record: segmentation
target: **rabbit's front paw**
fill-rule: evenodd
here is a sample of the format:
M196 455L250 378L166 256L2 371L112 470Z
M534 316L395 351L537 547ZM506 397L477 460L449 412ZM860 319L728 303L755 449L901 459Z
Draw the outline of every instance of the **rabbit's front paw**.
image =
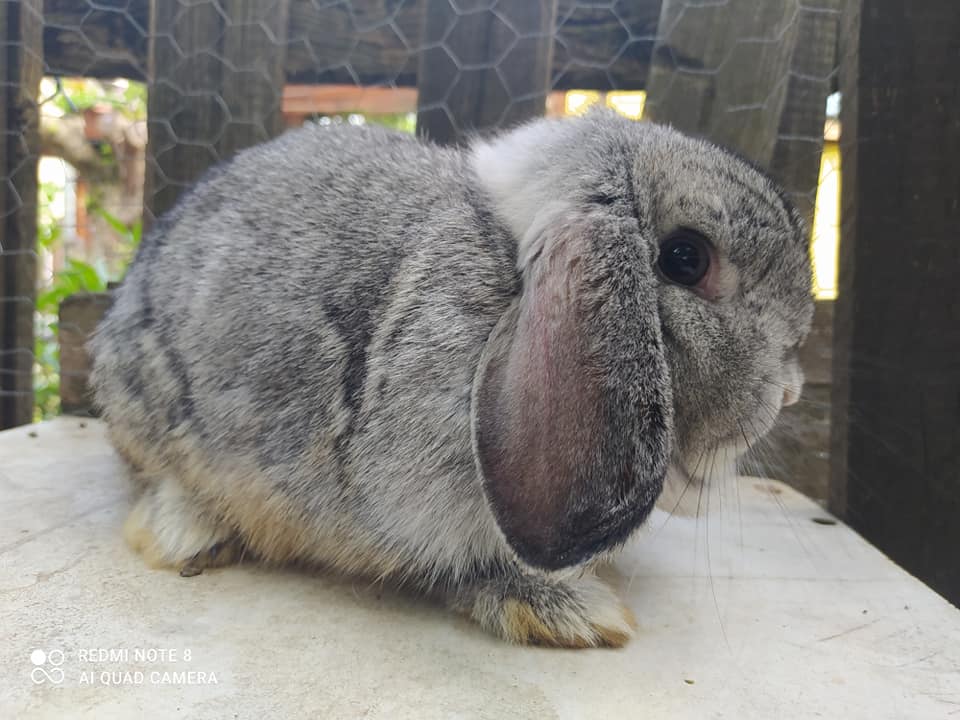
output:
M484 584L473 597L468 613L483 627L514 643L570 648L609 647L622 647L632 638L637 624L632 612L623 604L612 588L590 571L585 571L582 575L561 580L529 574L518 573L507 577L493 579Z

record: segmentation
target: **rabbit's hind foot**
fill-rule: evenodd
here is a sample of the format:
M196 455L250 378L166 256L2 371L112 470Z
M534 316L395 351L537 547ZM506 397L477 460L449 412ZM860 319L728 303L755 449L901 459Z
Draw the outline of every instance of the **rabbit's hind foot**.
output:
M197 553L192 557L180 568L179 573L181 577L190 577L201 574L204 569L222 567L237 563L242 559L244 548L241 542L236 537L216 543L208 548Z
M124 525L124 536L128 545L143 556L148 565L155 568L170 568L178 570L182 576L188 577L199 574L206 568L220 567L238 562L242 554L242 546L235 533L204 513L193 499L186 494L174 478L163 477L150 479L144 483L144 489L131 511Z
M467 602L467 613L484 628L513 643L569 648L622 647L633 637L636 627L636 619L609 585L597 577L592 570L584 570L582 574L561 579L525 573L518 569L508 575L487 580Z

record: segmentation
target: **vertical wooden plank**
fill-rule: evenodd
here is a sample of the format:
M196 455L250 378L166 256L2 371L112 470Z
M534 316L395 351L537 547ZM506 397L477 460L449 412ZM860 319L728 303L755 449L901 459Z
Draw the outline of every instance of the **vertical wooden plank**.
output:
M424 39L425 48L421 54L418 75L418 133L440 143L458 143L477 131L512 125L544 114L549 90L557 0L502 0L497 3L481 0L452 3L447 0L426 0Z
M37 167L39 140L37 99L43 66L42 49L42 0L22 0L18 2L0 2L0 92L4 100L0 115L0 429L31 422L33 414L33 384L32 377L34 344L33 321L36 292L36 257Z
M248 0L224 0L222 4L229 18L223 34L223 55L230 63L229 71L224 73L222 83L222 97L231 115L217 144L220 158L230 157L238 150L270 139L283 132L282 100L285 77L284 67L286 38L290 1L282 0L252 2Z
M888 555L955 603L960 603L960 521L960 267L960 92L960 5L953 0L931 0L921 4L903 0L850 0L843 74L843 226L839 295L836 306L834 431L833 508Z
M227 110L220 96L222 61L219 45L225 19L213 3L183 4L178 0L151 0L148 75L148 139L144 196L146 224L170 208L182 192L189 187L203 171L218 161L216 143L225 125Z
M792 0L774 0L760 4L743 0L693 5L685 0L665 0L662 6L659 33L652 60L645 114L654 121L667 122L685 132L701 135L738 150L760 164L766 164L772 155L782 100L781 82L786 76L791 44L784 36L793 32L796 3ZM746 38L754 39L751 43L740 42Z
M182 191L188 188L210 166L233 155L238 150L274 136L282 130L281 99L290 0L230 0L186 3L179 0L151 0L150 18L147 176L145 191L145 215L147 220L168 210Z
M62 412L67 414L90 415L93 404L88 383L91 367L91 361L86 346L94 330L112 304L112 294L105 293L78 293L65 298L59 308L59 324L58 335L60 355L60 395Z
M762 3L745 0L695 5L684 0L664 0L661 11L660 34L653 53L645 114L652 120L671 124L681 130L706 137L738 151L769 170L789 190L810 222L818 176L826 102L835 63L835 46L840 0L817 0L799 5L793 0L772 0Z
M840 146L843 177L840 202L841 238L838 261L838 293L843 295L842 301L834 301L834 324L831 403L830 474L828 506L838 516L847 518L848 452L848 425L857 419L850 406L851 337L853 304L848 295L853 286L854 258L854 239L858 233L857 193L855 189L858 185L859 113L851 111L859 105L858 67L859 37L861 21L861 0L844 0L838 43L839 61L839 81L842 95L840 116L842 131Z
M779 113L776 136L768 167L769 171L783 186L806 221L808 227L812 227L823 147L824 126L826 118L826 101L836 77L839 22L842 0L811 0L798 10L792 39L791 55L785 77L785 95Z

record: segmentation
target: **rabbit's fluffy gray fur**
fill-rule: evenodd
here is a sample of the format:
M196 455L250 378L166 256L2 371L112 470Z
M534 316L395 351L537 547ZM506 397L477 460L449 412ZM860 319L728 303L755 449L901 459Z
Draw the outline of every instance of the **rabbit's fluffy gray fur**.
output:
M150 231L93 342L95 391L115 445L130 467L139 494L126 526L127 540L153 564L191 570L232 561L243 551L266 562L298 562L403 582L443 596L449 604L509 640L567 646L621 645L634 631L631 615L593 567L646 519L667 478L700 481L769 429L783 402L794 398L802 382L795 354L811 319L810 272L802 223L770 179L726 151L653 124L634 123L603 112L567 120L540 120L464 149L444 149L383 129L309 126L243 152L211 173ZM714 286L708 296L668 282L656 272L660 240L676 228L696 228L716 247Z

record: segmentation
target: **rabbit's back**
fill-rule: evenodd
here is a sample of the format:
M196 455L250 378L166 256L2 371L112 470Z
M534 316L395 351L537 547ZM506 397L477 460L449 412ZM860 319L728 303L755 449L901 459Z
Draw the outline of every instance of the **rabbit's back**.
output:
M425 497L481 515L469 438L470 387L483 341L516 291L515 250L507 232L486 212L463 155L385 131L308 127L238 155L231 163L215 170L149 233L94 342L96 396L120 448L137 464L182 463L222 469L241 465L314 516L336 511L365 518L370 528L398 521L396 510L406 505L426 512ZM209 480L211 496L230 494L230 472ZM399 512L411 538L419 538L416 519ZM476 493L477 506L455 495Z

